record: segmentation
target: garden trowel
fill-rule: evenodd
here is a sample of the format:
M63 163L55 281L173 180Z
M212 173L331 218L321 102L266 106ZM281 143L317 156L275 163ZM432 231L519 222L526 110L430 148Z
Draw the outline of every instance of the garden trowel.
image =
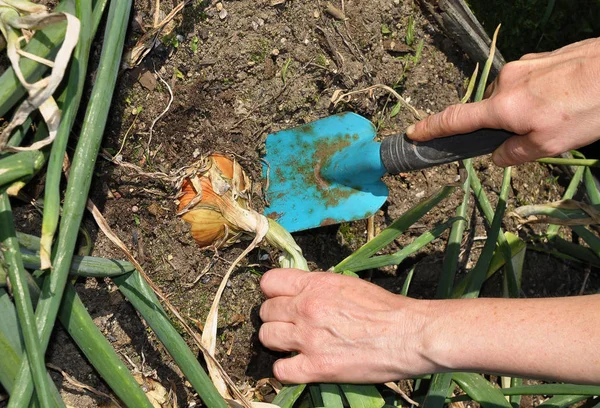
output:
M354 113L343 113L312 122L299 127L270 134L266 140L266 152L263 169L263 177L267 183L265 215L277 221L290 232L366 218L374 214L387 200L388 189L381 179L386 173L395 174L428 168L442 164L491 153L513 134L503 130L483 129L470 133L436 139L426 142L414 142L403 134L386 137L382 142L376 141L376 129L370 121Z

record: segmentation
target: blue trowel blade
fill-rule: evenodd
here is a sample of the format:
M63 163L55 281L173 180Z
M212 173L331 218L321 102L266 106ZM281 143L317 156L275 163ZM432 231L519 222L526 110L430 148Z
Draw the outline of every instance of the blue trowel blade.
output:
M325 118L293 129L282 131L269 135L266 140L266 151L263 177L268 183L266 194L268 205L265 209L265 215L277 221L289 231L293 232L342 222L367 218L375 213L387 199L388 191L381 178L386 172L381 162L375 128L369 120L352 113L345 113Z

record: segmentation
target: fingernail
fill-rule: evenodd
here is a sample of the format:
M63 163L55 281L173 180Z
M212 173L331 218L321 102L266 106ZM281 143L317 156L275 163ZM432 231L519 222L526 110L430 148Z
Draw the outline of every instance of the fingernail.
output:
M492 153L492 160L497 166L502 167L507 167L505 160L503 159L501 153L500 155L499 150L497 150Z
M411 125L406 129L406 133L409 137L415 132L416 128L415 124Z

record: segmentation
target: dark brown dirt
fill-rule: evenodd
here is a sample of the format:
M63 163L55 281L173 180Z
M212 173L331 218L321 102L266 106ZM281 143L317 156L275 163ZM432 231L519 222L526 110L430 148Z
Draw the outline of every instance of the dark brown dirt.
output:
M359 90L378 83L393 87L424 115L459 101L474 66L449 40L445 39L411 0L345 0L346 22L338 21L324 12L326 2L289 0L278 6L270 6L270 0L242 0L222 2L228 16L220 19L216 4L193 0L165 31L162 41L137 68L121 73L103 145L112 155L119 151L122 160L142 167L146 171L171 172L194 161L198 156L217 151L235 154L255 182L253 207L262 209L259 159L267 133L300 125L340 111L354 111L372 120L382 136L400 132L415 120L406 108L392 118L391 112L396 102L388 93L379 90L355 96L350 102L333 107L329 101L336 90ZM184 316L203 322L224 272L248 243L243 242L216 254L199 250L188 233L189 227L175 215L174 191L168 185L136 175L133 171L99 160L91 196L112 227ZM266 248L255 250L235 272L222 298L217 358L236 383L253 385L259 379L271 376L270 365L280 356L263 348L257 341L260 274L276 265L277 254ZM193 401L199 402L157 340L111 283L92 279L78 284L78 290L99 327L121 355L129 357L139 370L152 373L167 389L172 381L181 407ZM377 232L445 184L459 181L458 166L454 164L414 173L385 177L391 192L388 201L375 217ZM294 234L312 269L329 269L366 241L365 220ZM522 287L525 296L575 295L581 288L584 272L580 265L564 263L546 255L528 252ZM391 290L399 291L411 266L417 267L409 295L422 298L434 297L447 237L446 233L416 256L397 267L374 272L373 280ZM558 200L565 188L554 171L536 163L514 168L508 211L524 204ZM107 391L101 381L60 331L56 332L51 361L81 381ZM457 191L401 236L387 251L398 249L433 226L452 217L463 196ZM496 204L503 172L484 158L475 163L492 203ZM151 1L137 1L127 46L133 46L144 24L152 24ZM125 258L89 220L85 225L93 236L95 257ZM384 49L383 41L391 39L404 44L409 18L415 19L414 46L407 54L392 54ZM92 395L65 385L61 390L71 406L93 406L106 402ZM476 239L462 258L459 279L475 262L484 242ZM481 214L471 199L471 239L486 236ZM19 213L19 226L28 229L40 221L34 211L23 207ZM174 100L168 112L156 123L149 147L149 130L154 119L165 109L170 96L162 77L173 90ZM485 296L501 295L500 279L486 284ZM585 293L598 287L600 277L593 270ZM518 223L507 215L505 229L518 234ZM160 6L165 15L175 6L176 0L162 0ZM415 57L418 42L424 43L420 58ZM203 273L197 284L189 286Z

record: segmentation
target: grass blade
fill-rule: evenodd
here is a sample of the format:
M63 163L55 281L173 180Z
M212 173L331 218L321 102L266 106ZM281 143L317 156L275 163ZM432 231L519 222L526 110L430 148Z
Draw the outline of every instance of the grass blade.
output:
M349 271L355 273L359 271L378 268L390 265L397 265L404 261L404 260L436 239L454 223L460 219L455 217L442 224L438 225L433 229L424 233L408 245L399 251L391 255L385 255L377 256L365 259L356 259L347 266L344 270L345 273ZM338 272L337 267L333 271Z
M216 407L225 408L227 405L214 386L194 355L185 342L170 322L154 293L137 271L113 279L121 291L146 321L166 348L205 404L210 408Z
M506 202L510 185L511 175L511 167L505 169L500 195L497 207L484 247L476 265L469 274L471 276L469 284L463 297L468 298L474 298L478 296L481 288L486 278L489 267L496 247L496 243L501 232L501 227L504 214L506 207ZM511 264L510 259L507 265Z
M367 259L392 242L412 225L440 202L451 194L454 190L456 186L445 186L432 196L418 204L404 214L376 237L360 248L358 250L334 267L334 271L339 272L345 270L352 270L353 263L362 261Z
M408 293L411 282L416 268L415 264L410 270L403 284L403 286L401 290L401 295L404 296L408 296Z
M511 251L511 263L515 257L522 257L521 253L526 250L526 246L525 242L515 235L509 232L505 232L505 238ZM503 267L506 263L506 261L503 253L497 248L493 256L487 273L486 280ZM469 285L470 275L466 275L456 286L453 291L452 298L460 298L464 293Z
M442 408L445 406L445 401L452 383L453 373L442 373L433 375L432 380L423 404L424 407L433 408L437 407Z
M46 349L56 317L66 282L77 238L77 232L82 219L93 173L94 167L104 130L120 64L125 36L131 7L131 0L120 0L111 3L101 56L95 82L72 164L63 210L59 234L56 246L56 254L53 259L54 270L45 281L42 290L42 295L36 313L42 348ZM23 358L17 382L17 393L12 396L11 403L19 407L27 404L31 397L30 374L27 359Z
M340 386L348 403L351 408L380 408L385 405L385 401L375 386L371 385L341 384L338 386Z
M570 182L568 187L563 196L563 200L572 199L576 192L583 178L584 173L585 169L584 167L579 167ZM548 238L551 239L558 234L560 227L559 225L549 225L547 232Z
M501 389L496 388L481 375L472 373L453 373L453 379L473 400L478 402L483 408L498 408L502 407L507 408L513 408L500 390Z
M321 408L326 407L322 398L320 388L318 385L309 385L308 387L312 404L314 407Z
M23 353L23 341L19 324L15 308L8 294L4 289L0 289L0 331L2 331L11 345L16 351L18 356Z
M43 348L41 347L36 325L34 311L25 277L26 273L24 269L14 227L12 212L8 195L3 192L0 196L0 241L5 247L3 255L7 265L7 270L13 289L13 293L18 319L22 332L26 351L31 369L36 392L40 401L51 401L51 395L45 363Z
M554 408L565 408L570 407L590 397L588 396L574 395L563 395L559 396L555 396L547 400L537 407Z
M306 384L301 384L299 385L286 385L277 395L272 402L274 404L282 408L292 408L294 404L302 394L306 387Z
M342 392L338 385L334 384L319 384L319 386L324 407L329 408L343 408L343 403Z
M467 213L470 197L470 183L471 173L467 172L467 177L462 187L464 192L463 200L457 209L456 216L462 218L453 224L448 240L448 244L446 250L444 258L442 272L438 284L436 295L437 299L442 299L450 297L454 281L458 267L458 262L464 231L467 225ZM471 163L470 158L467 162Z
M506 388L501 390L504 395L578 395L595 396L600 395L600 386L592 385L562 384L542 384L538 385L523 385L525 386Z
M596 185L595 179L592 174L590 169L586 168L584 172L584 182L587 194L592 205L600 205L600 193Z
M0 383L5 390L10 394L12 392L14 385L14 380L18 372L18 368L20 364L19 354L11 342L8 338L9 332L0 328L0 353L2 357L0 360Z

